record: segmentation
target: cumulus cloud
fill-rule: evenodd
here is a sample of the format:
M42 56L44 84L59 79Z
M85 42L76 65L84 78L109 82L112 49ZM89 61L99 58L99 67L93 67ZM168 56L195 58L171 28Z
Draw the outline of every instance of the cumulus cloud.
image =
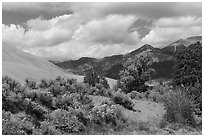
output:
M40 18L34 19L27 21L27 25L30 29L27 31L21 26L13 25L15 24L8 26L3 25L3 41L10 41L9 38L15 39L16 43L20 43L17 45L27 47L25 46L34 47L49 47L59 45L57 44L63 43L72 39L72 36L77 28L80 26L80 22L79 18L73 15L64 15L62 16L56 17L49 20L47 20Z
M26 31L23 27L14 25L9 26L3 25L3 42L6 43L17 46L30 53L43 57L54 60L69 59L76 59L85 56L95 57L99 58L105 56L115 54L119 54L123 51L127 51L131 46L136 45L138 38L138 32L128 33L128 27L134 22L135 18L134 16L110 15L105 18L92 20L84 24L80 17L80 16L72 14L73 15L65 15L53 18L48 20L41 18L32 19L27 22L27 26L30 28ZM11 36L15 40L13 41L10 40Z
M124 53L136 49L142 45L147 43L157 47L162 47L181 38L184 38L195 35L201 35L202 28L201 3L23 3L19 4L15 3L3 3L3 22L2 39L3 43L20 47L25 51L51 60L58 60L77 59L84 56L100 58L106 56ZM13 21L16 24L12 24Z
M87 23L88 24L83 25L80 29L74 36L76 39L80 40L93 42L100 43L119 43L136 44L137 36L138 35L133 35L133 33L129 33L128 31L128 27L135 21L135 17L133 16L128 16L114 15L110 15L112 16L108 16L105 18L97 20L92 20Z
M171 18L162 18L156 21L155 26L150 32L149 34L145 36L142 40L142 42L151 44L156 46L157 47L163 47L170 43L175 41L181 38L185 38L191 36L203 35L202 34L202 19L200 16L199 18L197 17L185 16L187 17L183 17L177 18L179 17Z

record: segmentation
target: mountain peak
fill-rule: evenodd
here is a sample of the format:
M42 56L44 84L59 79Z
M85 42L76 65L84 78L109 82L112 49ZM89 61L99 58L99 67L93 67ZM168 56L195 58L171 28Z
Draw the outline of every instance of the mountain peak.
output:
M149 49L153 51L157 50L156 49L150 45L148 44L146 44L137 49L129 53L130 56L134 55L133 56L140 53Z
M146 44L139 48L140 49L154 49L154 47L150 46L152 45Z

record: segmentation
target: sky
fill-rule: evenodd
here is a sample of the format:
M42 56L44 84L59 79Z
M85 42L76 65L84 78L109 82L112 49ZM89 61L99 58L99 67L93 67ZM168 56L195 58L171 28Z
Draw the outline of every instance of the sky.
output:
M149 2L123 2L101 3L97 2L75 3L60 3L54 2L50 3L46 2L34 3L29 2L27 3L10 3L3 2L2 7L2 41L3 45L12 45L32 54L45 58L49 60L58 61L73 59L78 59L81 57L89 57L100 58L117 54L123 54L129 52L138 48L145 44L149 44L154 47L161 48L181 38L186 38L192 36L202 35L202 2L188 2L172 3L166 2L162 3L156 2L153 3Z

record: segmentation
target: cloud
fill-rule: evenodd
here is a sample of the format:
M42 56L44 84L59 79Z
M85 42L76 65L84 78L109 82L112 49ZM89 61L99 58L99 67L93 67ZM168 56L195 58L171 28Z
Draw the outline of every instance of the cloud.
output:
M54 17L59 16L66 14L80 14L84 20L89 20L99 18L103 18L109 15L115 15L113 14L122 15L132 15L140 18L157 19L165 17L188 16L196 16L201 17L202 15L201 10L202 12L202 3L200 2L161 2L108 2L110 3L104 2L75 2L77 3L71 2L39 2L41 3L33 2L20 2L22 3L8 2L10 3L3 2L2 7L2 16L4 24L9 24L9 22L15 24L21 24L33 18L38 18L40 15L46 19L50 19Z
M92 20L84 24L80 17L80 16L72 14L73 15L65 15L53 18L48 20L41 18L32 19L26 22L29 29L26 31L23 27L15 25L8 26L3 24L3 42L6 43L17 46L28 52L45 58L54 60L69 59L76 59L85 56L101 58L102 57L114 54L119 54L124 51L128 51L132 46L136 45L139 36L137 32L129 33L127 28L134 22L135 18L134 16L110 15L105 18ZM11 38L15 39L12 41L9 39Z
M190 16L186 16L184 17L168 18L162 18L157 21L156 24L157 27L186 27L197 26L201 26L202 24L202 18L200 17Z
M133 16L128 16L114 15L110 15L105 18L96 20L97 19L89 21L88 23L81 27L79 31L74 35L75 38L79 40L88 41L98 43L117 43L117 44L121 43L132 44L136 44L137 38L138 37L136 33L136 35L133 35L133 33L129 33L128 30L129 26L135 21L135 17Z
M2 26L2 41L7 44L19 47L25 51L51 60L58 60L77 59L83 56L101 58L101 57L124 53L136 49L142 45L147 43L157 47L162 47L181 38L184 38L195 35L201 35L202 28L201 3L20 3L3 3L3 23L6 22L8 23ZM11 23L15 21L15 25Z
M16 42L12 44L18 43L18 46L25 47L50 47L55 46L61 43L63 43L72 39L72 35L74 34L75 30L79 27L81 22L80 22L79 18L73 15L64 15L62 16L56 17L49 20L41 19L43 18L32 19L26 22L29 29L27 32L22 26L12 24L9 28L9 26L3 25L3 41L9 42L12 43L10 40L12 37Z
M8 24L6 25L13 24L19 24L23 25L26 21L31 19L40 17L40 16L46 19L50 19L55 17L57 16L61 16L65 14L71 14L73 13L69 7L69 4L63 3L51 2L47 3L49 2L12 2L6 3L8 2L3 2L2 5L2 18L3 24Z
M171 18L162 18L156 21L155 26L150 32L149 34L145 36L142 40L143 43L148 43L156 46L157 47L163 47L170 43L175 41L181 38L185 38L191 36L203 35L202 34L202 19L200 16L199 18L197 17L185 16L187 17L183 17L177 18L179 17Z
M104 17L108 15L114 14L127 15L134 15L138 17L153 19L156 19L165 17L186 16L202 16L201 9L202 11L202 6L201 2L194 3L190 2L191 3L185 2L187 3L181 2L131 2L113 2L111 3L74 3L70 4L70 8L74 11L81 14L88 16L91 16L97 18Z
M131 26L130 24L129 31L130 32L132 32L137 31L139 35L139 39L140 37L141 39L147 35L151 30L153 26L153 20L151 20L139 19L141 18L137 19Z

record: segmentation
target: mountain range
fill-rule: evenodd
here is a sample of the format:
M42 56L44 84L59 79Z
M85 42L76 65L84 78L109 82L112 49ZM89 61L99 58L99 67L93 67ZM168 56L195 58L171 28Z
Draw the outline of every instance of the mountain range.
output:
M119 73L121 69L122 71L123 65L128 59L134 59L135 57L142 56L148 56L152 58L153 59L153 63L151 67L153 67L156 71L155 79L156 78L172 78L174 71L174 66L176 62L176 53L183 51L190 48L191 49L196 47L197 46L201 46L202 42L202 36L195 36L193 37L189 37L185 39L180 39L168 45L163 48L154 48L153 46L146 44L141 47L126 54L122 54L110 56L99 59L87 57L83 57L77 60L72 60L61 62L51 62L68 72L71 72L75 74L81 75L85 75L85 74L93 69L103 75L110 78L115 79L119 79Z
M151 66L156 69L157 74L156 74L155 78L171 78L174 71L173 67L176 62L176 53L183 50L190 48L191 49L202 45L202 36L199 37L191 37L184 40L179 40L161 49L152 47L151 45L145 45L129 53L110 56L99 59L92 58L88 57L83 57L77 60L73 60L61 62L52 62L52 63L45 59L32 55L12 46L2 42L2 76L6 75L18 81L23 84L27 77L33 78L37 80L44 79L53 79L59 76L77 79L78 82L82 82L85 74L93 69L97 71L105 76L111 88L117 81L115 80L119 79L119 73L123 68L123 64L129 59L134 59L139 56L148 56L152 58L154 62ZM184 43L183 41L190 41Z

